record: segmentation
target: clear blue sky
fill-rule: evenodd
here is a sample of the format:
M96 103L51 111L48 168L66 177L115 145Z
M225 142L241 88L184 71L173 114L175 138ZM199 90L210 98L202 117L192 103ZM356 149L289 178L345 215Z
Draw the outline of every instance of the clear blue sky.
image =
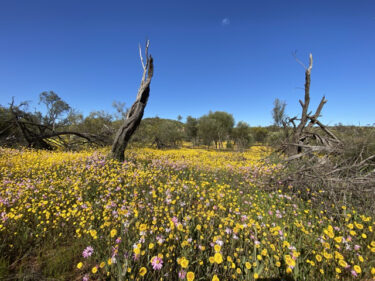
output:
M24 0L0 0L0 104L6 105L14 95L16 101L31 100L37 106L38 95L43 91L53 90L73 107L86 114L94 110L113 111L111 104L114 100L123 101L130 107L135 98L142 72L138 54L138 44L148 38L151 42L150 51L155 61L155 73L151 86L151 92L145 115L176 119L177 115L198 117L211 110L220 110L232 113L237 121L243 120L253 125L268 125L272 123L271 111L274 99L279 98L286 101L288 115L294 115L300 112L298 99L303 97L304 71L291 55L296 49L299 58L307 63L310 51L314 57L311 92L311 111L315 109L322 96L326 95L328 102L323 110L323 121L331 125L338 123L363 125L375 123L375 0L310 1L264 0L224 0L206 1L202 0L142 1Z

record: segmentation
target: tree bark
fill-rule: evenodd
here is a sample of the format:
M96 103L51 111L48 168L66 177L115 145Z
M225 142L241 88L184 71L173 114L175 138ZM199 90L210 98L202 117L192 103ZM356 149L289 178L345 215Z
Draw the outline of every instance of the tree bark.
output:
M145 51L146 57L146 65L143 64L143 60L140 49L140 55L143 68L144 71L143 74L140 87L138 91L137 98L127 115L127 117L122 125L117 132L110 152L107 158L117 160L123 163L124 159L124 153L130 139L133 134L136 130L140 123L143 116L146 105L149 97L150 89L150 85L153 74L153 58L148 55L148 50L149 42L147 42Z
M288 121L289 125L293 125L293 130L290 136L288 132L289 128L286 122L283 123L287 142L282 151L286 152L287 155L291 156L295 159L303 156L313 151L317 151L316 148L311 149L311 146L304 145L310 140L316 140L323 145L318 149L323 150L330 150L333 148L327 147L333 144L337 144L341 142L333 133L318 120L323 107L327 101L324 96L321 100L313 116L309 113L310 95L311 72L313 63L313 58L311 53L309 59L309 65L307 69L297 58L297 61L303 65L305 69L305 92L304 101L299 100L302 110L301 118L297 119L297 117L291 118ZM328 137L325 137L313 131L312 129L314 125L318 125ZM296 127L295 120L301 121ZM301 151L307 148L308 152L304 153Z

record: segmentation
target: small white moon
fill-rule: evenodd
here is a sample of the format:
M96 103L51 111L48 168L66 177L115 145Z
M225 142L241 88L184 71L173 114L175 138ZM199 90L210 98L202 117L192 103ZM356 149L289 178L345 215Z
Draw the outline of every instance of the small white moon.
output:
M228 25L230 24L230 22L229 18L224 18L222 21L222 25L225 25L223 26Z

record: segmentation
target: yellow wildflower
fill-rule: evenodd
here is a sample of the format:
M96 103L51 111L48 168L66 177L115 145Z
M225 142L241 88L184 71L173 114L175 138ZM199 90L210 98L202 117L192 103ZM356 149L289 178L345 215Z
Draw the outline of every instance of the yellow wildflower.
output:
M216 252L220 252L221 248L221 246L217 244L214 246L215 253Z
M360 266L358 265L354 265L354 267L353 267L356 273L360 274L362 271Z
M245 266L247 269L251 269L251 265L248 261L247 263L246 261Z
M221 254L222 253L215 253L214 258L214 259L217 264L221 264L223 262L223 258Z
M184 257L180 260L180 264L182 268L187 268L189 264L189 261Z
M115 237L117 234L117 230L116 229L112 229L110 233L111 238Z
M186 276L188 281L193 281L195 279L195 275L194 272L189 271Z
M144 276L147 272L147 269L145 267L141 267L139 271L140 276Z
M320 262L322 261L322 256L320 256L319 254L315 256L317 261Z

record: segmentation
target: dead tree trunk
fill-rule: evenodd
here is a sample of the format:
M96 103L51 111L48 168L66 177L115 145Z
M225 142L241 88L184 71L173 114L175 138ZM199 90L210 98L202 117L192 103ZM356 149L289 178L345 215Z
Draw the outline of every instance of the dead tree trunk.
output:
M314 151L325 151L340 143L340 141L328 128L318 121L318 118L324 105L328 101L323 97L313 116L309 111L310 95L311 72L313 64L313 58L311 53L309 59L309 66L305 67L296 57L296 59L305 69L305 92L304 101L299 100L302 110L301 118L299 120L297 117L289 118L288 122L289 124L284 123L284 128L287 136L286 141L283 145L282 151L294 159ZM312 129L314 125L318 125L325 135L320 134ZM308 145L309 140L315 140L321 145L319 146L314 145L310 146ZM289 129L292 124L293 128L291 133L289 136ZM294 121L300 120L300 122L296 127Z
M121 162L125 161L124 160L124 153L128 143L131 137L139 125L143 116L146 105L148 100L150 89L150 85L153 74L153 60L152 56L148 54L149 41L147 41L145 49L146 63L144 65L142 54L140 46L139 48L141 61L143 69L143 74L140 87L138 91L137 98L128 113L127 117L122 125L117 132L112 146L111 151L107 157L111 159L115 159Z

